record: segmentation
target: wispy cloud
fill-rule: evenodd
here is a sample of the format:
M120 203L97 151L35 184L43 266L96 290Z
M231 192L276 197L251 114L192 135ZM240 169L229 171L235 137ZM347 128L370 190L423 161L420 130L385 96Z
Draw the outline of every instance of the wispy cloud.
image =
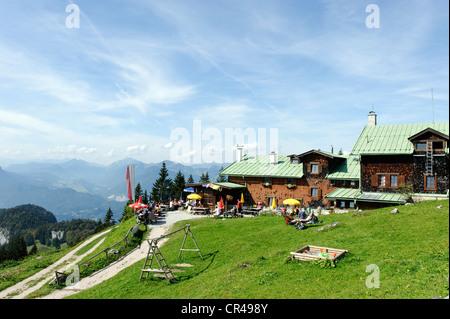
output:
M18 151L23 156L83 156L90 160L107 161L133 154L146 161L166 159L170 149L170 132L176 128L192 130L193 120L201 120L203 128L215 128L224 133L225 128L279 128L280 153L297 153L313 148L349 148L366 122L366 116L373 103L381 123L404 121L418 122L430 115L432 87L437 118L448 118L448 0L378 2L381 14L381 29L368 29L365 25L367 2L323 0L319 1L271 1L133 0L124 4L117 1L106 6L93 2L75 2L81 9L81 28L67 29L65 23L67 2L49 1L5 2L0 13L0 28L9 31L0 33L0 145L12 158Z

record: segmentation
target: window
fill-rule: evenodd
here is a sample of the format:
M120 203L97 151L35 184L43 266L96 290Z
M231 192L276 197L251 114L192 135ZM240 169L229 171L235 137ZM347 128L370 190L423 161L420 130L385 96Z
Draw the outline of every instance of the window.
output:
M313 197L317 197L319 196L319 192L318 188L312 188L311 191L311 196Z
M295 185L294 184L294 178L288 178L287 180L287 184Z
M319 173L319 164L311 164L311 173Z
M205 203L208 204L212 205L213 197L213 190L209 189L205 190L204 193L203 198Z
M427 143L425 142L417 142L416 145L416 150L421 151L425 151L427 147Z
M351 186L356 186L356 181L353 181L353 179L350 183Z
M292 159L291 162L291 164L299 164L299 159Z
M378 185L379 187L383 187L386 186L386 181L385 177L387 176L383 175L379 175L378 178Z
M341 201L340 203L340 207L343 208L345 208L345 201Z
M432 145L433 150L438 151L443 151L445 150L444 146L444 142L442 141L436 141L434 142L433 143L433 147Z
M396 175L391 175L390 178L390 186L393 187L398 187L398 176Z
M352 209L354 208L354 203L355 202L351 201L349 203L349 208L353 208Z
M340 182L341 186L345 186L346 182L345 180L341 180L341 184Z
M424 178L425 190L437 190L437 180L436 176L432 175L426 175Z
M270 183L270 178L268 177L264 177L264 181L262 182L266 183Z
M445 149L445 141L441 140L430 140L428 143L431 143L430 146L433 151L444 151ZM420 141L415 143L415 150L418 151L427 151L427 141Z

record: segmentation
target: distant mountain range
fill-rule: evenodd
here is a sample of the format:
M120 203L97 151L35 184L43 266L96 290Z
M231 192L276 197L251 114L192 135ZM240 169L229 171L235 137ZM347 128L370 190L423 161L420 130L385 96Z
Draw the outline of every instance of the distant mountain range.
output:
M154 182L158 178L162 162L147 164L130 158L107 165L101 165L79 160L73 159L58 163L46 162L32 162L24 164L12 164L2 170L0 166L0 208L7 208L25 204L31 204L38 205L52 212L56 217L58 221L69 220L76 218L103 219L108 208L112 208L114 220L120 218L127 200L126 173L127 164L135 164L135 184L140 183L142 188L150 193ZM225 167L229 164L205 164L185 165L169 161L165 161L169 173L169 177L173 179L179 170L183 173L187 181L190 173L197 182L202 174L208 172L212 182L218 175L221 167Z

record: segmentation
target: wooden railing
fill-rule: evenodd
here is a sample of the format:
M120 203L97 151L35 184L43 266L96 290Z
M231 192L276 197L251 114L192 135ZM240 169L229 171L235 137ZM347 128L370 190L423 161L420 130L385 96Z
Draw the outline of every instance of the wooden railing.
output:
M125 241L125 246L123 247L127 247L128 243L129 236L131 232L132 232L134 228L139 226L139 222L137 222L132 228L131 226L124 238L117 242L113 245L104 249L95 255L85 261L81 262L82 263L77 264L79 273L81 274L80 269L80 267L85 265L88 266L89 266L88 262L92 260L102 254L105 253L106 257L107 260L108 258L108 252L109 252L116 246L124 241Z

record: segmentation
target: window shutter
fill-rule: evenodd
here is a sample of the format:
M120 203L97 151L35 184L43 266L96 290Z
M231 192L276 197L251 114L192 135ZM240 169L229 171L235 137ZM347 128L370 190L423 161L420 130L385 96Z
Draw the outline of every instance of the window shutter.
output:
M311 164L308 163L307 166L307 173L311 173Z
M398 178L398 187L400 187L404 185L405 183L405 175L399 175Z
M390 179L391 175L385 175L385 186L386 188L390 188Z
M319 198L322 197L322 189L319 188L318 191L318 196Z
M372 175L372 185L370 186L377 187L378 187L378 175L374 174L376 175Z
M318 166L318 173L321 174L322 174L322 166L320 163Z

